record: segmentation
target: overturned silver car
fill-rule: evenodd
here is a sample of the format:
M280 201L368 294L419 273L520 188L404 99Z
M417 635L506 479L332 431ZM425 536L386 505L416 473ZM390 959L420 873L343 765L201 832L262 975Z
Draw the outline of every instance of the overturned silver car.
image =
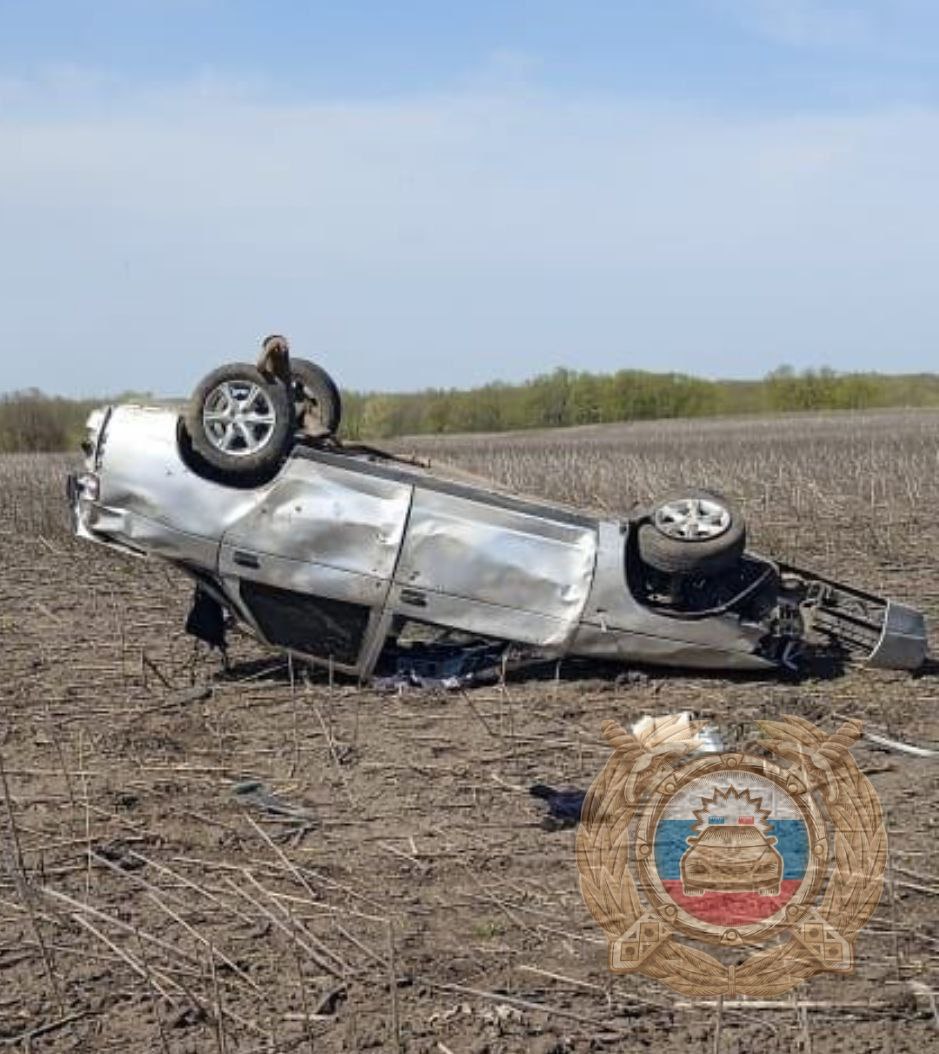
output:
M119 551L167 560L196 580L196 599L188 628L213 644L223 644L225 625L233 620L266 643L365 679L392 654L411 651L416 660L429 642L442 640L555 658L574 656L674 667L749 670L792 667L816 646L879 667L917 669L927 657L924 617L915 610L746 551L744 523L732 503L718 495L690 488L635 510L627 520L612 520L514 495L454 471L440 471L335 438L340 408L336 387L317 366L288 358L286 342L267 341L258 367L236 364L214 372L199 386L185 415L170 409L124 405L98 410L89 419L85 472L68 480L76 534Z

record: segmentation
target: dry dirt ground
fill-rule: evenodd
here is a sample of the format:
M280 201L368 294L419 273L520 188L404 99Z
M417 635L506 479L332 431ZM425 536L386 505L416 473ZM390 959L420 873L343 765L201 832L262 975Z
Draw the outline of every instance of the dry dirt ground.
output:
M61 495L68 457L0 460L0 749L5 787L0 788L0 1046L33 1051L509 1051L923 1051L939 1048L939 1031L928 993L939 986L938 762L858 744L854 752L884 802L890 839L889 881L880 906L858 945L857 970L851 978L817 977L797 991L801 1004L769 1009L689 1003L655 982L608 973L605 941L578 894L573 829L545 830L531 783L586 787L609 756L600 723L688 709L719 724L728 741L748 738L757 717L795 712L831 731L847 716L907 743L939 744L938 678L855 670L835 679L734 679L561 667L560 677L517 678L460 694L382 694L286 664L244 637L235 639L230 671L181 632L190 592L184 579L156 564L120 558L67 536ZM400 448L442 456L531 492L619 511L681 480L724 488L746 504L756 545L918 604L939 623L939 414L885 413L751 421L662 423L533 435L402 442ZM305 812L301 818L274 816L232 792L248 778Z

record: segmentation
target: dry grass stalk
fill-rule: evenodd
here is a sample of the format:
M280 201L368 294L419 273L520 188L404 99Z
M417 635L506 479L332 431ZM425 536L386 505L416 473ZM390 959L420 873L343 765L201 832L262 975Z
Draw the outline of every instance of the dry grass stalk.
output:
M53 960L41 931L34 906L31 888L25 868L17 824L2 754L0 754L0 780L2 784L8 827L9 844L4 847L5 863L16 888L23 908L28 915L31 927L43 961L44 968L49 985L61 1013L66 1012L61 989L55 972Z
M84 741L84 734L83 729L79 729L78 738L78 767L82 791L82 797L84 812L84 830L86 845L86 875L85 890L86 898L90 896L91 882L92 850L91 827L91 809L87 778L85 770L83 745Z
M226 875L224 880L230 889L256 908L260 914L300 947L311 960L324 971L338 978L343 978L348 971L338 967L309 945L297 931L300 930L305 936L309 936L304 929L275 903L282 916L276 915L234 882ZM242 870L243 876L263 894L269 896L268 892L261 886L247 870ZM293 927L283 921L284 917L293 922Z
M358 803L350 788L336 749L335 741L330 730L328 729L318 705L312 701L312 707L317 718L326 741L336 772L348 801L354 808L358 809Z
M315 719L289 665L235 636L233 670L217 681L209 725L169 687L216 677L216 664L187 646L179 628L191 587L151 562L127 562L70 539L59 493L68 458L0 459L0 482L11 499L0 505L0 556L17 610L0 618L5 670L3 749L25 781L6 770L34 902L0 897L1 921L22 929L22 948L3 953L4 1003L26 1011L50 990L27 915L32 906L58 981L71 992L89 976L88 997L102 1000L91 1042L103 1050L166 1049L146 1006L163 1013L168 1046L218 1047L201 1020L222 1017L228 1052L300 1049L354 1049L378 1035L391 1048L386 918L394 908L398 981L405 946L430 967L445 959L464 994L433 987L435 979L398 992L399 1029L454 1004L482 1000L565 1025L576 1043L614 1031L637 1041L618 1012L642 1013L653 1046L668 1027L679 1044L704 1022L711 1033L714 1005L677 1017L646 982L606 979L602 939L564 875L570 860L564 834L541 834L526 789L532 781L580 783L603 762L593 743L598 721L614 712L709 708L722 725L792 703L809 718L840 704L897 740L934 749L929 678L902 682L881 677L770 687L670 677L612 687L569 683L566 666L540 686L503 678L492 689L469 692L479 717L457 698L380 698L331 674L308 686L322 720ZM631 502L690 480L729 491L749 514L754 547L939 612L931 532L939 505L939 415L861 415L744 422L675 422L579 433L431 439L444 452L530 492L623 513ZM894 900L886 890L879 924L864 932L865 966L925 983L915 1009L880 992L861 967L849 999L821 978L812 998L761 1005L724 999L724 1047L777 1049L828 1050L848 1032L868 1049L930 1044L937 940L926 928L936 896L929 848L903 802L891 830ZM275 784L298 772L322 802L318 836L279 852L273 830L258 853L246 824L229 816L218 788L247 768ZM314 988L328 979L303 946L328 960L330 944L356 972L355 998L318 1020ZM89 885L87 848L101 852L109 839L122 841L154 891L95 868ZM82 1038L38 1013L17 1041L63 1053ZM468 1049L487 1025L472 1013L449 1020L440 1054ZM877 783L884 796L906 791L903 775L930 760L892 755ZM74 910L172 994L174 1009L111 948L70 915ZM533 1022L500 1018L504 1046L524 1050ZM50 885L84 906L43 898L30 863L40 856ZM494 901L502 902L492 937L477 937L473 925ZM549 992L531 996L512 981L519 950L540 974L516 966L514 976ZM82 758L73 770L71 750L63 728L83 729ZM359 808L334 793L336 759ZM283 929L221 880L225 873L281 923ZM500 771L524 794L507 795L485 774ZM171 1029L169 1016L186 1004L201 1011ZM246 984L220 956L221 947L261 990ZM358 765L343 754L348 741L369 761ZM137 998L143 1014L122 1012L124 997ZM340 721L331 701L354 706ZM215 949L215 984L204 941ZM6 868L17 873L9 835ZM136 802L112 806L123 791Z
M401 1035L398 1003L396 962L393 923L390 917L387 921L386 933L387 937L387 960L390 1013L390 1020L389 1024L391 1039L395 1051L401 1052Z
M172 988L179 992L183 991L182 987L171 979L160 974L154 969L147 969L138 960L116 944L98 929L94 925L91 921L78 912L73 912L70 917L78 924L86 929L104 944L136 974L149 984L152 984L161 995L168 1000L171 999L167 988Z
M163 1054L169 1054L169 1047L161 1008L156 995L157 990L152 977L149 963L143 942L138 931L137 936L137 944L141 962L147 974L149 995L154 1016L157 1025L161 1047Z
M723 1019L723 1007L724 999L723 995L719 995L715 1002L715 1007L713 1037L712 1050L714 1054L719 1054L721 1046Z
M227 1043L224 1024L224 1014L221 991L218 981L214 950L210 945L208 951L208 957L212 988L214 1012L215 1033L219 1054L227 1054Z
M191 966L198 965L199 960L174 945L140 928L125 922L87 903L82 902L48 886L43 886L40 891L45 895L61 902L76 910L71 913L71 918L87 914L120 930L146 940L160 948L174 960L182 959ZM194 971L189 970L190 975L195 976Z
M125 871L112 862L98 854L94 854L96 860L120 877L133 882L144 889L153 904L181 927L198 943L202 944L213 956L218 955L219 959L239 978L261 995L261 988L207 938L192 926L187 921L164 902L162 893L140 876L132 872Z
M286 855L283 851L250 816L245 817L256 832L272 850L282 863L309 895L311 902L316 903L317 899L316 895L303 874ZM351 967L317 938L304 929L304 933L324 954L329 956L337 965L347 973L351 973ZM297 925L292 913L289 913L292 924ZM265 891L270 896L270 891Z

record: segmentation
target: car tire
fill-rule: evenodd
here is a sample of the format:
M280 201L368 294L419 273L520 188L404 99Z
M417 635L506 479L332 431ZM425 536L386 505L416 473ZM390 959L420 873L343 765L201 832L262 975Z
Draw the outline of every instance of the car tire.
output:
M713 576L735 565L743 554L746 542L746 528L742 514L725 497L708 491L689 488L662 496L656 501L638 531L639 554L644 563L658 571L672 575L694 575Z
M235 481L259 480L274 474L289 450L294 430L294 409L289 388L280 382L268 380L253 364L236 363L222 366L202 379L194 391L185 414L185 425L193 451L223 478Z
M292 385L296 420L299 427L310 436L333 435L339 428L342 412L341 398L338 388L332 378L323 368L308 360L291 358L289 364Z

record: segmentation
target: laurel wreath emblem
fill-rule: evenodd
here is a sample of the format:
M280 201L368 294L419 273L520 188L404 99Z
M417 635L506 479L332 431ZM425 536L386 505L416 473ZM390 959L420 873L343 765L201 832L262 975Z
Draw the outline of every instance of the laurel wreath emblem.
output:
M871 783L858 768L849 750L860 734L861 722L847 721L831 736L797 716L757 722L763 736L757 743L773 757L788 763L787 773L821 800L834 832L833 860L821 862L832 872L820 904L795 910L784 940L753 953L740 963L725 964L712 954L682 941L668 918L644 904L630 870L630 830L637 812L669 771L700 745L696 735L701 727L677 716L650 722L645 729L632 734L610 720L601 729L614 751L586 795L575 845L583 899L610 942L611 968L617 972L640 972L684 994L694 996L744 995L766 997L782 994L821 970L849 972L853 965L853 941L876 908L882 892L887 843L881 806Z

